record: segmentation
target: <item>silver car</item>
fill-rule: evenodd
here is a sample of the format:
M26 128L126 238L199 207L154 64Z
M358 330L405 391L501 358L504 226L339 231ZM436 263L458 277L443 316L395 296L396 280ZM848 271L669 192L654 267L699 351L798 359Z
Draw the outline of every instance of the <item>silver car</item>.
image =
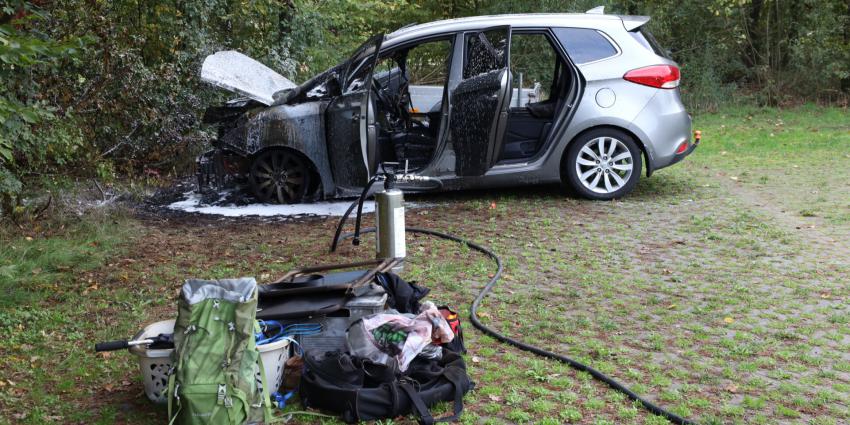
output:
M583 14L529 14L470 17L404 27L392 33L371 37L345 61L298 86L253 60L233 51L208 56L200 73L204 80L245 96L205 111L205 122L219 125L214 148L197 159L200 185L246 183L261 202L288 203L356 195L382 162L404 163L412 173L442 180L442 190L499 187L560 182L589 199L614 199L630 193L640 177L682 160L696 148L700 139L691 139L691 120L679 97L679 67L644 28L650 17L605 15L596 10Z

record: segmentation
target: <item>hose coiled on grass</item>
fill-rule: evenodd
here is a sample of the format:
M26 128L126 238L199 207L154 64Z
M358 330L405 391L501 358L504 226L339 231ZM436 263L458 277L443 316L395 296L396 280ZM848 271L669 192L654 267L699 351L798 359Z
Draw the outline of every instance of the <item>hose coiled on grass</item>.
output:
M475 298L470 309L470 320L475 327L484 333L500 341L540 356L562 362L577 370L589 373L594 378L606 384L613 389L622 393L632 400L638 402L651 413L665 418L676 425L697 425L696 423L671 412L642 397L611 377L589 366L564 355L552 352L510 337L482 323L478 318L477 311L484 298L493 290L503 271L503 263L499 256L488 248L466 239L451 234L429 229L413 227L406 227L407 232L429 235L458 243L484 254L492 259L497 267L496 272ZM341 235L341 230L348 216L358 202L363 205L360 199L352 204L348 211L341 219L336 230L330 252L335 251L339 240L355 237L353 233ZM358 229L358 235L376 232L374 227Z

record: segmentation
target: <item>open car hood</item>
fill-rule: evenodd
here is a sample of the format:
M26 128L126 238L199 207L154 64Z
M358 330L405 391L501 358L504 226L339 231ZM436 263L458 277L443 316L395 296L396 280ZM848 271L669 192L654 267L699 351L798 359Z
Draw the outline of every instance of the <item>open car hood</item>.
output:
M253 99L266 105L270 105L274 102L273 95L279 91L296 87L294 83L261 63L237 51L221 51L206 57L201 68L201 79L213 85Z

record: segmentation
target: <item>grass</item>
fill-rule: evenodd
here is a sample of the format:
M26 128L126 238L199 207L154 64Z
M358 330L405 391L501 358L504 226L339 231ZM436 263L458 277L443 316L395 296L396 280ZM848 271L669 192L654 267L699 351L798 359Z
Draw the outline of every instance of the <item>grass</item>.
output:
M488 245L503 257L505 277L479 310L483 321L509 334L588 363L675 412L708 424L745 423L763 424L788 423L837 424L850 422L850 316L849 191L850 159L841 160L850 141L846 109L805 107L791 110L728 110L696 117L695 127L703 130L704 143L691 158L641 181L635 194L618 202L596 203L567 198L553 187L424 196L435 207L408 211L409 225L450 231ZM101 357L91 354L92 342L130 336L145 323L173 316L175 296L184 277L216 278L249 275L266 281L295 266L346 261L370 255L371 238L358 250L346 244L337 255L324 254L335 220L314 220L303 223L223 222L213 219L154 221L87 217L78 223L25 237L3 232L0 259L0 329L9 340L0 347L0 423L163 423L164 411L146 402L133 358L124 352ZM475 331L466 321L467 366L478 387L467 396L463 424L537 423L542 424L666 424L585 374L511 348ZM493 268L491 261L453 243L411 235L404 276L432 288L431 298L465 310ZM381 423L413 423L407 417ZM447 413L451 407L443 403L434 410Z
M694 162L753 191L758 191L765 201L773 203L784 213L804 217L822 217L815 221L838 226L844 229L850 228L850 188L846 181L846 170L850 157L847 147L850 129L847 110L842 108L822 108L807 106L788 110L758 109L739 109L698 117L694 127L704 128L704 136L708 141Z

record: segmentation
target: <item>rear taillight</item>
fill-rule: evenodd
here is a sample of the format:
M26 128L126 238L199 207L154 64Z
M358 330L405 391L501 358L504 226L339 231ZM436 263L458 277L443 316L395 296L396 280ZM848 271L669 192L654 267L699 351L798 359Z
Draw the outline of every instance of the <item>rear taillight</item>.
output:
M623 78L628 81L639 84L657 88L670 89L678 87L680 79L680 72L678 67L670 65L655 65L628 71Z

